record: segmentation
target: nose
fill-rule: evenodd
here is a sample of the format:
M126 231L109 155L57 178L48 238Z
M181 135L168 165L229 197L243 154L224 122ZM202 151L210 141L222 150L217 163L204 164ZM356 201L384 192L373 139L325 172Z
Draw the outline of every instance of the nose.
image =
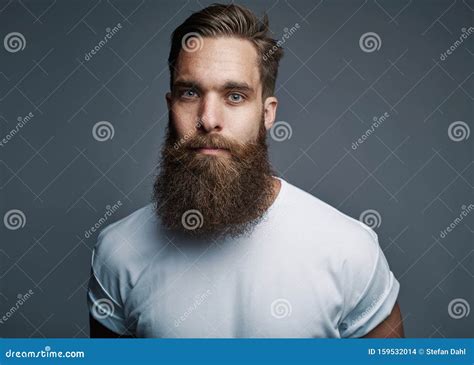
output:
M200 120L201 124L201 128L207 132L217 131L221 131L223 126L222 109L220 105L217 97L212 95L208 95L203 98L200 106L199 115Z

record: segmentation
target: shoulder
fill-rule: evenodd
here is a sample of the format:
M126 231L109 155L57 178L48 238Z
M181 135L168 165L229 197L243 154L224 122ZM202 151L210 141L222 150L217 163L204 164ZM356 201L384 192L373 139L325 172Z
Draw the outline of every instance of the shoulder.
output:
M367 259L373 258L376 253L378 246L378 238L376 233L367 225L343 212L315 196L283 180L284 196L281 202L281 211L289 219L293 222L297 222L300 228L310 232L320 243L327 244L331 244L331 248L337 253L342 255L347 254L351 256L354 260ZM372 254L372 257L367 257L367 253Z
M310 261L328 268L335 273L340 286L348 289L356 287L363 292L365 284L369 282L376 267L377 262L383 254L381 250L376 232L364 223L344 213L322 200L299 188L288 183L283 183L284 191L277 214L276 224L272 225L273 234L277 237L284 237L286 242L292 242L283 246L291 252L295 251Z
M150 203L124 217L121 219L109 225L102 230L99 235L99 238L120 237L131 239L143 238L148 233L156 226L157 220L153 204Z
M103 229L100 233L93 251L92 262L92 269L94 274L101 282L106 287L114 287L119 280L122 290L132 287L139 275L152 259L157 251L160 247L160 236L158 230L158 224L154 209L153 204L148 204L116 222Z
M151 237L150 236L157 227L153 206L152 204L148 204L116 222L109 225L102 230L98 236L95 251L103 253L115 253L115 257L119 257L124 254L128 254L129 249L139 250L145 248Z
M323 260L324 264L331 268L335 274L338 285L341 290L343 301L342 310L340 314L340 328L341 337L359 337L367 333L383 320L390 314L399 292L400 285L391 270L380 245L377 233L365 223L353 218L314 196L288 183L286 198L284 203L286 214L296 216L300 229L308 231L306 235L309 244L308 257L314 260Z

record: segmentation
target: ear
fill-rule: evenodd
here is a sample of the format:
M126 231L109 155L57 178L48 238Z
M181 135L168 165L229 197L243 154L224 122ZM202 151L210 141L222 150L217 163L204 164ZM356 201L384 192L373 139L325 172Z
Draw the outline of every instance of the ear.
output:
M172 99L171 92L167 92L165 96L167 104L168 110L169 112L171 109L172 103Z
M273 96L272 96L265 98L264 105L264 123L266 130L268 130L272 127L276 117L276 113L278 102L277 98Z

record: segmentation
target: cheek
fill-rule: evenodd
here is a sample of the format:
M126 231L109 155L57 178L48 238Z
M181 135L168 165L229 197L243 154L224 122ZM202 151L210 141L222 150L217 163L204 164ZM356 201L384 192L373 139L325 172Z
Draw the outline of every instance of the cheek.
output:
M246 142L255 141L257 138L261 121L261 116L259 111L253 110L250 112L245 112L238 115L233 115L226 119L231 123L227 123L227 129L229 133L236 139L242 142Z
M195 113L185 109L179 108L178 110L174 108L171 112L171 120L176 131L180 137L188 134L192 132L196 129L196 121L197 119Z

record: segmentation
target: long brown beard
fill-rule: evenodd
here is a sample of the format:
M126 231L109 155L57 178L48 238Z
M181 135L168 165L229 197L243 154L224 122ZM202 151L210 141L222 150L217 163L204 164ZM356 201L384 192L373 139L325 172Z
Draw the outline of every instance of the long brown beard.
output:
M161 154L160 171L155 181L153 198L156 212L167 229L174 229L196 237L218 236L230 236L234 237L250 233L261 220L273 200L272 170L268 158L268 148L266 142L266 133L262 118L257 141L243 144L225 139L220 134L204 134L200 132L188 140L180 141L170 121L166 138ZM231 153L217 156L197 153L193 148L208 146L226 149Z

